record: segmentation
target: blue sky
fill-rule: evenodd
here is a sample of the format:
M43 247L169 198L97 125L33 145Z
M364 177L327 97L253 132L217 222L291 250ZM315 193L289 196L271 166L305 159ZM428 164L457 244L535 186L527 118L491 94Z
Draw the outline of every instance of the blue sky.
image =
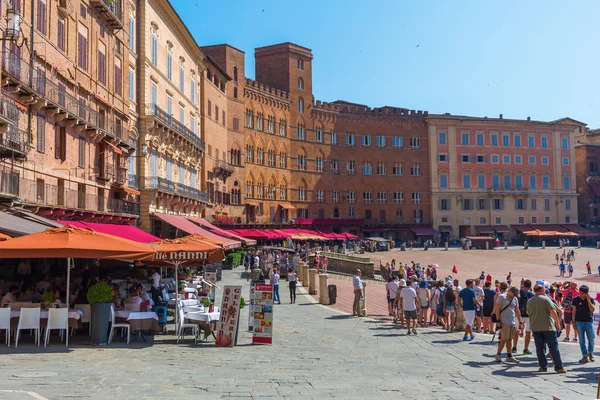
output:
M579 0L573 3L550 0L455 1L349 0L307 0L299 1L253 0L208 1L204 0L170 0L200 45L227 43L246 52L246 76L254 78L253 48L288 41L313 49L313 91L316 99L326 101L342 99L375 107L387 105L443 113L496 117L501 113L507 118L526 118L550 120L568 116L586 123L592 128L600 128L600 56L599 1Z

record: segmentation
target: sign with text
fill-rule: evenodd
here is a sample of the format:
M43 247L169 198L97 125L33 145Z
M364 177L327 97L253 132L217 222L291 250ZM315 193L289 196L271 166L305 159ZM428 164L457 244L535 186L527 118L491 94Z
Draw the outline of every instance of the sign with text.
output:
M217 324L216 345L222 347L230 347L234 345L239 320L240 302L242 286L231 286L229 285L224 287L223 292L223 297L221 305L221 309L220 318Z
M273 314L273 284L254 284L253 303L250 311L253 315L253 322L252 320L253 332L252 343L272 344Z
M248 331L253 331L254 309L255 300L254 298L255 284L252 280L250 284L249 295L249 300L250 306L249 310L248 327Z

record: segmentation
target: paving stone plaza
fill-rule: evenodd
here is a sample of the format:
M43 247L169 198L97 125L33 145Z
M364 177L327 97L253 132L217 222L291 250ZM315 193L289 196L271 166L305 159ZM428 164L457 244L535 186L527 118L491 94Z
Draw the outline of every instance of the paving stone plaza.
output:
M33 340L25 336L17 349L1 347L0 399L155 399L325 399L333 397L347 399L529 399L561 399L570 400L595 398L598 368L594 363L579 366L579 346L571 344L559 346L568 374L538 373L536 355L522 356L519 366L494 363L496 343L490 344L490 335L478 335L473 342L462 342L462 333L447 333L437 329L421 329L417 336L406 336L404 330L385 320L349 317L345 312L317 304L306 292L300 292L296 305L288 304L287 290L282 286L282 305L275 305L273 345L252 345L250 334L243 329L247 326L248 307L242 310L238 346L231 348L216 348L213 343L194 345L191 337L177 345L173 335L158 335L145 341L134 341L129 345L119 341L102 348L92 347L75 339L68 350L55 339L46 349L32 346ZM247 294L249 285L241 276L243 268L224 272L222 284L242 284Z

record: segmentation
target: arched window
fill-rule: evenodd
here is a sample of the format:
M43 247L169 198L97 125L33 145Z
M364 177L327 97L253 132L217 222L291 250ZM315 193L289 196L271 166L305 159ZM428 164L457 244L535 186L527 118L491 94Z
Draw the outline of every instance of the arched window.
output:
M302 98L299 98L298 103L298 112L303 113L304 111L304 103Z
M234 66L233 74L233 78L234 82L238 82L238 70L237 66Z
M304 89L304 83L303 78L299 78L298 81L298 89Z

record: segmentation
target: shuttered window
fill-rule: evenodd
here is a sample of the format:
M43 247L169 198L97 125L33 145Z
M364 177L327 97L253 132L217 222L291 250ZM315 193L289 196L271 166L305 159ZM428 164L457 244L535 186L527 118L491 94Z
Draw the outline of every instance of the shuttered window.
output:
M85 162L86 156L85 152L86 144L86 140L84 136L79 136L78 160L78 166L82 168L85 168Z
M60 50L65 51L66 47L65 32L65 21L63 17L62 16L58 16L57 25L57 46Z
M44 153L45 151L46 144L45 139L45 116L42 114L37 114L37 151Z
M78 34L78 66L82 69L87 71L88 67L88 29L84 26L80 24Z

